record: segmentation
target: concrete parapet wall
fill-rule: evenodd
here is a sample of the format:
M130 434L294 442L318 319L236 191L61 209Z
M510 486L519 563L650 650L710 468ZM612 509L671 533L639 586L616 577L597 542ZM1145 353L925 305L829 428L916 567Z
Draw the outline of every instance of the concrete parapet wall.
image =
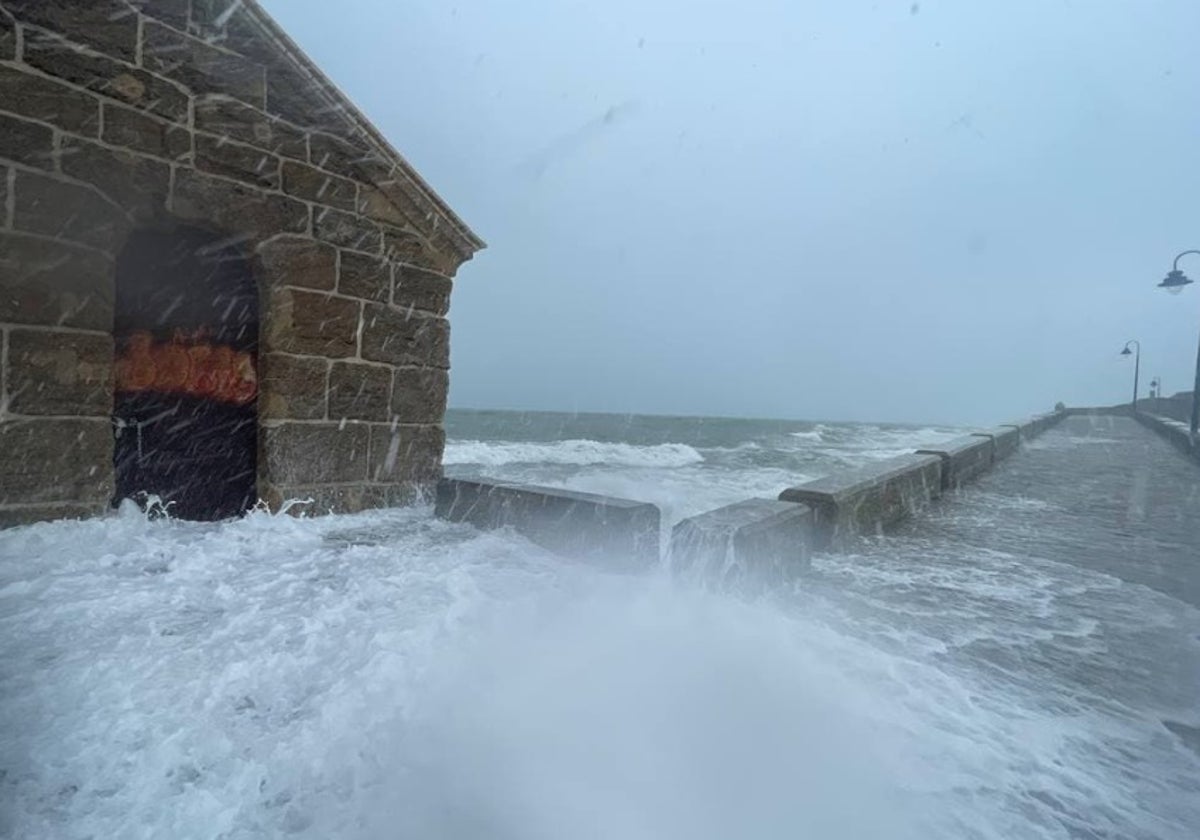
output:
M1065 416L1131 416L1133 413L1130 404L1124 404L1120 405L1103 407L1070 407L1061 413Z
M1177 393L1170 397L1146 398L1139 400L1138 410L1157 417L1190 423L1192 399L1191 391Z
M877 534L917 512L948 490L973 480L1019 449L1021 441L1033 439L1069 415L1061 410L964 436L905 455L865 465L784 490L776 500L753 498L682 520L672 530L668 555L672 571L726 587L743 588L782 583L808 571L812 551L846 548L856 536ZM436 516L486 529L510 527L550 551L624 570L639 570L658 562L661 513L651 504L559 489L480 480L444 479L437 485Z
M1200 447L1195 446L1191 438L1188 423L1169 418L1139 412L1133 416L1143 425L1162 436L1178 449L1196 460L1200 460Z
M1031 440L1055 425L1067 416L1066 412L1052 412L1034 416L1018 424L1022 439Z
M1062 411L1058 411L1039 416L1041 424L1040 432L1043 432L1057 425L1069 415Z
M673 573L693 576L727 587L756 588L779 585L809 570L814 528L814 511L806 505L776 500L753 498L680 521L672 531L669 549L670 564Z
M857 535L881 533L885 528L908 517L942 493L942 460L939 456L912 454L889 459L786 489L779 496L780 501L797 502L813 507L815 514L814 548L837 547Z
M659 562L661 513L653 504L561 489L478 480L442 479L437 488L435 515L450 521L468 523L484 530L509 527L546 549L569 557L598 562L607 567L622 570L642 569Z
M993 445L992 457L994 462L1002 460L1012 455L1020 448L1020 426L1001 426L988 430L974 433L970 436L991 438Z
M919 449L916 454L939 456L942 460L942 490L955 489L990 469L994 462L993 453L994 446L992 438L968 435L937 445Z

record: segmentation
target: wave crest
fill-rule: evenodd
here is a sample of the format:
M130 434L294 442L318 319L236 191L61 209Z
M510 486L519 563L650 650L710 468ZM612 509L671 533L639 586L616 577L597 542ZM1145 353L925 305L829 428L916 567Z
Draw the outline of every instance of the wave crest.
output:
M690 445L675 443L644 446L588 440L571 440L552 442L488 442L476 440L447 441L444 463L448 465L474 464L492 466L528 463L575 465L594 465L601 464L631 467L679 467L704 462L704 456Z

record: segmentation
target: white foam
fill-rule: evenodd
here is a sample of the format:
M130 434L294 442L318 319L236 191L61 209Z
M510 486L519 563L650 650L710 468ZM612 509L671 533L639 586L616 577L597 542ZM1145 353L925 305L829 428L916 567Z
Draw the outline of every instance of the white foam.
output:
M823 431L819 429L814 429L807 431L799 431L790 433L791 437L803 440L820 441L823 439Z
M691 446L675 443L647 446L586 440L569 440L554 442L489 442L474 440L451 440L447 442L444 462L448 465L469 465L500 466L522 464L588 465L603 464L618 466L671 468L703 462L704 456Z
M660 508L665 534L682 519L750 498L776 498L785 488L811 480L812 476L775 469L713 470L687 467L666 472L596 469L582 470L569 477L547 483L569 489L653 503Z
M944 442L964 434L964 430L938 427L913 428L897 427L886 428L874 426L849 426L838 428L836 436L832 431L824 433L815 451L839 463L849 466L857 466L869 461L880 460L910 454L919 448Z
M260 513L222 525L151 521L129 510L102 520L41 525L0 532L0 837L322 838L687 838L1048 838L1100 836L1189 840L1200 811L1194 780L1200 764L1152 719L1131 712L1148 680L1125 680L1127 707L1094 696L1051 669L1018 674L975 667L954 652L979 640L1029 663L1048 637L1076 663L1078 638L1105 642L1090 664L1135 653L1148 632L1169 640L1196 623L1196 615L1112 579L993 553L916 567L866 558L819 559L818 575L839 585L750 603L654 577L613 576L549 556L519 538L436 522L421 510L299 520ZM1112 601L1103 631L1065 609L1089 591Z

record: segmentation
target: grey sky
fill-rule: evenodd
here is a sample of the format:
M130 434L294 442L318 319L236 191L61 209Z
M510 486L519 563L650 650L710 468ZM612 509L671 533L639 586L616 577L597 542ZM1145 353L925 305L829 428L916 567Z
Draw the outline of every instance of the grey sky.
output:
M920 3L858 0L574 0L266 0L267 8L491 247L462 269L454 291L452 406L991 423L1065 402L1112 403L1128 399L1133 364L1116 355L1129 337L1143 342L1143 383L1160 374L1169 392L1190 388L1200 322L1200 287L1173 298L1154 288L1179 250L1200 246L1199 4L1194 0L924 0ZM1181 266L1200 281L1200 257Z

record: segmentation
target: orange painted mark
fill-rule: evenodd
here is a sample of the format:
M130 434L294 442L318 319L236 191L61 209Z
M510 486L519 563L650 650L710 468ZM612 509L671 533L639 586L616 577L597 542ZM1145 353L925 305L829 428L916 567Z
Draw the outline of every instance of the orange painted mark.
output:
M226 345L216 345L208 342L204 330L189 334L178 331L170 341L160 342L147 332L135 332L124 343L115 365L117 391L140 392L150 391L181 394L245 406L254 401L258 393L258 382L254 358L251 354L237 351Z

